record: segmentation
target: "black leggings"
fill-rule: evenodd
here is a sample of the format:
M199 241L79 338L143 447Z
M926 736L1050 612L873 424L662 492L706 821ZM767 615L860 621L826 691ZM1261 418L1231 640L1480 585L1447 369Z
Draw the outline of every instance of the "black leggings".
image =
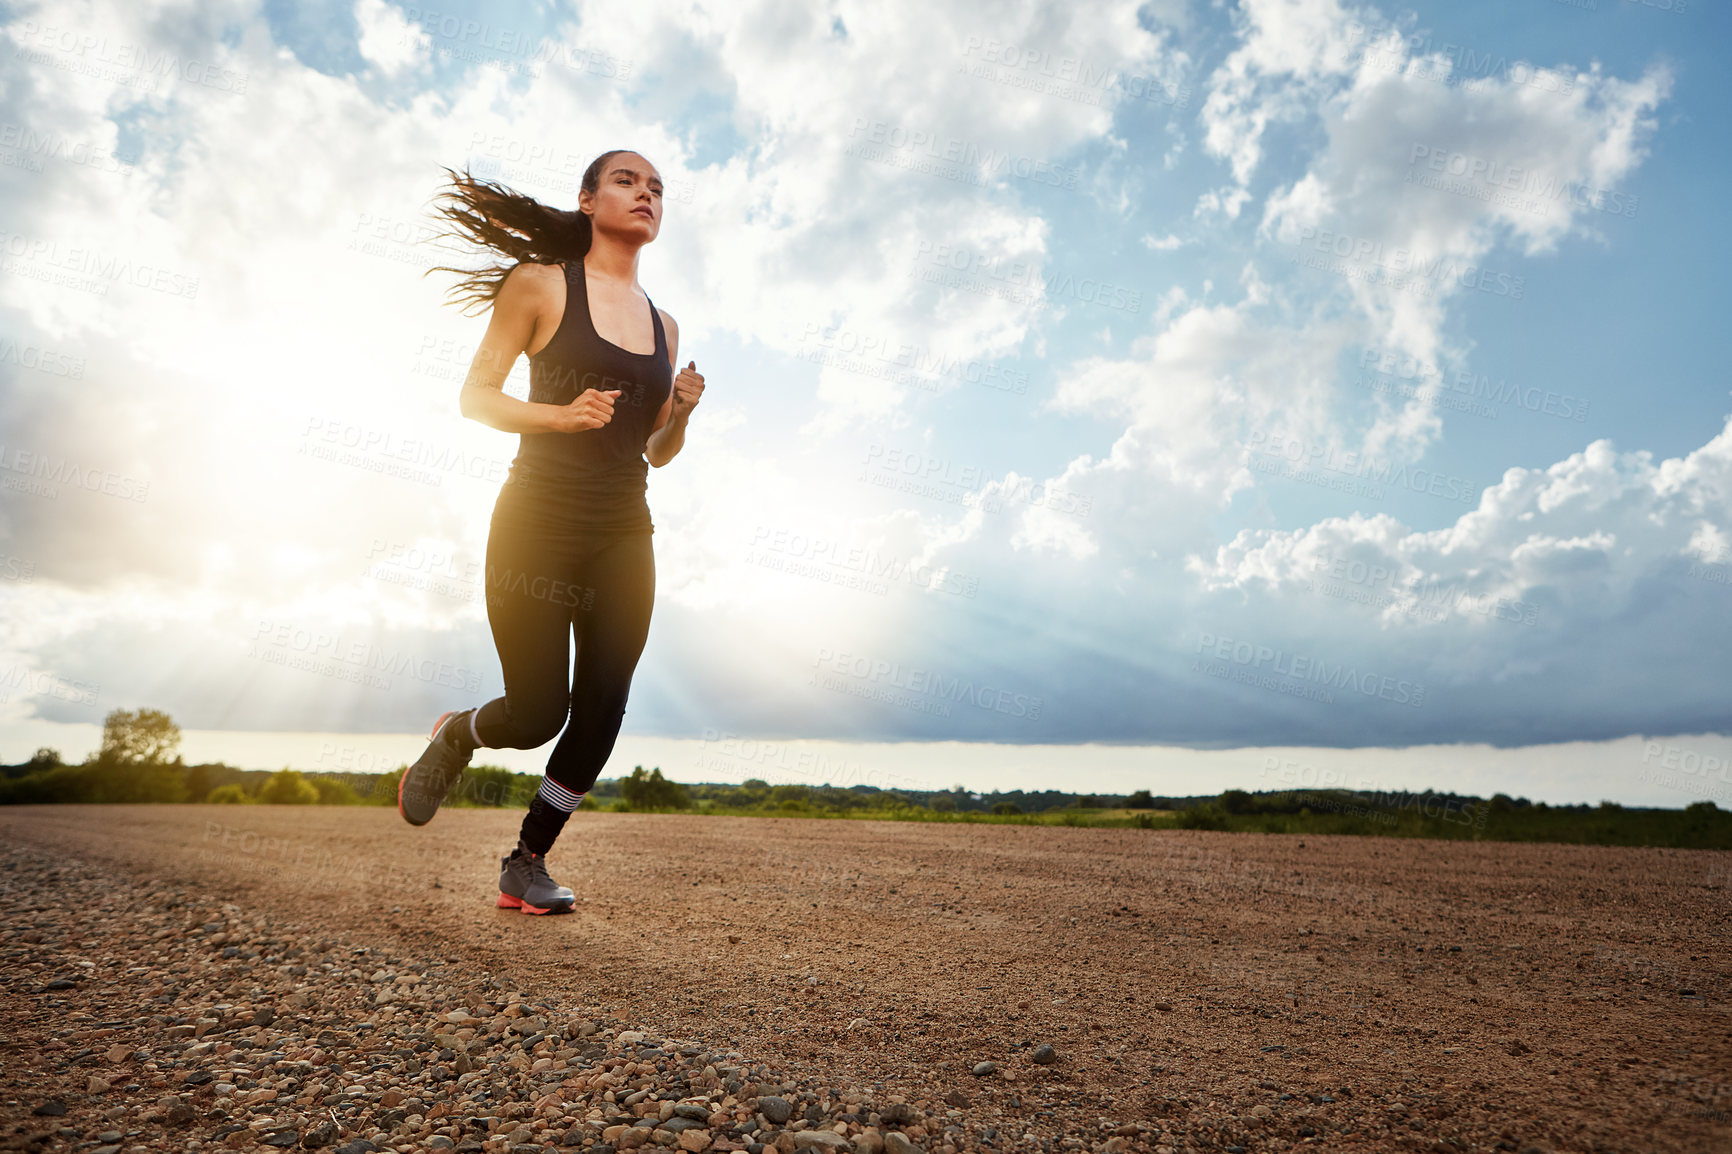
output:
M594 534L555 528L495 512L486 551L486 609L504 675L505 695L481 706L474 725L486 747L537 748L564 730L547 761L546 775L575 794L590 790L612 752L622 722L632 677L647 638L654 598L655 572L650 533ZM577 653L567 681L571 634L576 633Z

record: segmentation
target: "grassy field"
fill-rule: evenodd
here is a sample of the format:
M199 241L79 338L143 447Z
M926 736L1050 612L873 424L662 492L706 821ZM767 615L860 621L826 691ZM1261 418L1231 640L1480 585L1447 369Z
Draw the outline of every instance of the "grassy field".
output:
M1732 849L1732 813L1700 801L1682 809L1630 808L1613 804L1553 806L1498 794L1489 799L1429 791L1389 793L1322 790L1255 793L1232 789L1214 797L1156 798L1143 791L1126 798L1056 792L975 794L961 789L928 792L766 783L678 783L638 766L630 776L599 781L583 802L583 809L775 818L781 817L1234 832ZM395 805L399 773L306 775L295 771L245 771L222 765L92 763L9 768L0 781L0 804L88 802L205 802L237 804ZM472 767L446 800L451 807L522 808L534 794L541 777L486 765Z
M937 812L925 808L826 809L804 806L733 806L699 803L684 809L660 808L656 811L761 817L811 817L844 820L878 820L1149 829L1206 829L1246 833L1371 836L1519 842L1540 842L1732 850L1732 812L1693 807L1686 810L1581 809L1569 807L1526 807L1487 812L1482 820L1432 816L1416 812L1331 813L1228 813L1211 803L1188 809L1135 810L1120 808L1068 808L1038 813L1004 815L975 812ZM604 808L630 810L632 806L621 804Z

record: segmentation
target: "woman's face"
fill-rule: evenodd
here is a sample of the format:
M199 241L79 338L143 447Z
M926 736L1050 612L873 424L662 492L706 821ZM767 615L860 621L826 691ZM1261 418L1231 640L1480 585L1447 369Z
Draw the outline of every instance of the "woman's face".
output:
M640 155L632 152L621 152L609 157L603 164L596 193L592 196L587 192L580 193L580 209L591 213L594 229L646 244L657 236L662 214L662 180L654 167Z

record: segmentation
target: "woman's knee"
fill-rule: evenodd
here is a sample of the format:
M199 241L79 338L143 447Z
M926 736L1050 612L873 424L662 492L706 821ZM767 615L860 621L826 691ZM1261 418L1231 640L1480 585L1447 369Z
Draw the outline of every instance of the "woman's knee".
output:
M516 739L512 746L518 748L536 748L555 738L565 726L568 714L567 705L563 698L534 701L521 705L507 698L507 722L511 735Z

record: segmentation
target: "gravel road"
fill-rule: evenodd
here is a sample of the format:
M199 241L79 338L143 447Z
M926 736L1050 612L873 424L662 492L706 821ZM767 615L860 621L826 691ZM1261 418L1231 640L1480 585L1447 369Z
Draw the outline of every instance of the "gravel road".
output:
M517 813L455 809L414 830L389 809L247 806L67 806L0 809L1 1148L39 1150L537 1150L896 1154L1318 1150L1727 1151L1732 1139L1732 853L1052 827L577 814L548 860L554 876L580 894L574 914L536 919L493 907L499 857L515 840Z

